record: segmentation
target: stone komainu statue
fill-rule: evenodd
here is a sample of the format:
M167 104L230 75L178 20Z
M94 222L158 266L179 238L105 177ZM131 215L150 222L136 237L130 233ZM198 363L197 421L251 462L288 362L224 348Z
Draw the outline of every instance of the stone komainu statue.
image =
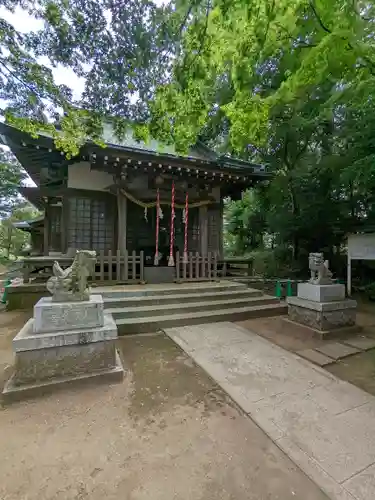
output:
M88 300L90 292L88 285L88 277L92 275L95 269L96 257L96 252L87 250L77 250L74 260L71 266L64 270L60 266L56 260L53 265L53 276L47 282L47 289L52 295L52 300L57 301L81 301Z
M328 261L325 261L323 253L309 253L309 268L311 272L311 277L309 281L314 284L332 284L332 273L328 267Z

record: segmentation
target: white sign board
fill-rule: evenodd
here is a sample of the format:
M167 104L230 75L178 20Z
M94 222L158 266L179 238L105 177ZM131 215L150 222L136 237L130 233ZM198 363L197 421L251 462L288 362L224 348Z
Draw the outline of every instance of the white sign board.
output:
M366 234L355 234L349 235L348 240L348 258L352 260L375 260L375 233L370 233Z

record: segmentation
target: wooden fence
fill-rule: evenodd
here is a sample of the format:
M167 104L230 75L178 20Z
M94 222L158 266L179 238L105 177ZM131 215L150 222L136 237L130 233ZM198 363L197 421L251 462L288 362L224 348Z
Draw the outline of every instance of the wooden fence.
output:
M253 259L235 259L227 258L218 262L219 275L223 277L233 277L231 278L240 277L249 277L253 276Z
M105 281L121 283L122 282L144 282L144 253L142 250L138 255L135 251L122 253L119 250L115 253L109 252L105 254L101 252L97 255L97 259L93 281L98 282L105 282Z
M97 259L94 273L91 279L92 282L135 283L144 281L144 252L142 251L137 254L135 251L121 254L120 251L114 252L109 251L105 253L101 252L97 254ZM23 264L23 273L24 283L29 283L31 279L36 282L45 282L53 273L52 269L54 261L58 261L61 266L65 269L71 265L74 258L62 255L60 256L49 256L29 257L24 259Z
M188 253L186 262L178 251L176 254L176 282L193 281L215 280L218 278L217 255L215 254L208 253L207 256L202 256L198 253Z

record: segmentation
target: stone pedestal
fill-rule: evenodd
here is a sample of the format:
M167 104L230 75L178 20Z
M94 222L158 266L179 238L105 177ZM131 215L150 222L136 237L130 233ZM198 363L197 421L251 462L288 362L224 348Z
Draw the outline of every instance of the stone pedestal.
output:
M104 323L104 310L103 299L101 295L91 295L88 301L72 302L61 302L53 301L51 297L45 297L39 300L34 307L34 332L39 333L57 331L65 331L71 328L89 328L102 327Z
M341 332L344 334L353 333L359 329L356 326L356 313L357 305L356 300L345 299L345 286L340 284L320 285L309 283L303 283L298 285L297 297L288 297L287 301L288 305L288 318L289 320L312 329L315 335L321 338L326 338L332 336L339 336Z
M123 377L123 366L116 350L117 328L112 316L104 313L102 296L93 294L88 301L76 302L55 302L48 298L41 299L34 307L34 317L28 321L13 340L13 349L15 353L14 374L5 386L2 399L6 402L32 396L59 388L77 381L120 381Z
M317 285L309 283L299 283L297 286L297 294L298 298L303 299L310 301L322 303L336 301L341 301L345 300L345 286L341 284Z

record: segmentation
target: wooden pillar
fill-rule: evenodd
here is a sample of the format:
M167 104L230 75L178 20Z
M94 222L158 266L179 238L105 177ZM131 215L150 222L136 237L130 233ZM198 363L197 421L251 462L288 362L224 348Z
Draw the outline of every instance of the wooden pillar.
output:
M64 196L61 199L62 204L61 211L61 223L60 221L61 227L61 252L64 253L67 251L67 225L68 219L67 208L67 200Z
M219 226L218 232L219 234L219 243L218 254L220 258L224 258L224 237L223 233L224 225L224 204L222 199L220 199L219 216L218 222Z
M44 255L48 255L49 253L49 221L50 223L49 216L49 202L50 202L49 198L48 198L45 204L45 208L44 227L44 234L43 251Z
M117 205L118 215L117 219L118 229L117 233L118 237L117 247L121 254L125 254L127 247L127 198L118 191L117 196Z
M347 259L348 257L347 266L347 294L350 298L351 294L351 277L352 273L351 268L351 258L350 253L348 248L348 254Z
M206 256L208 252L208 210L207 205L206 205L199 208L199 213L200 235L200 252L202 256Z

